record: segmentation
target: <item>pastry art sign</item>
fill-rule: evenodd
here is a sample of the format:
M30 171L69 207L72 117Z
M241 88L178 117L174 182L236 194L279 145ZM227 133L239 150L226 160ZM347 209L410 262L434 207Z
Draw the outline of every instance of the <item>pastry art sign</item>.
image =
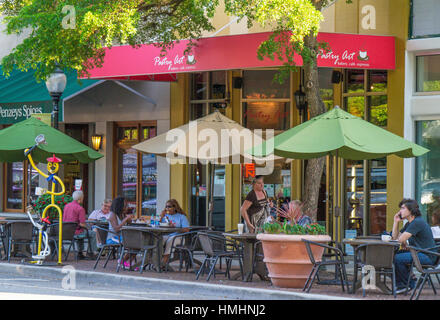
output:
M168 71L173 72L179 72L179 71L195 69L195 64L196 62L194 54L190 54L186 56L182 54L182 55L177 54L173 57L163 56L164 57L158 56L154 57L153 62L154 66L161 67L166 67Z
M164 54L159 47L152 45L143 45L138 48L127 46L114 47L107 49L102 67L89 70L91 79L129 78L135 80L146 80L145 77L153 75L172 75L183 72L197 72L219 70L245 69L267 67L280 67L285 62L278 59L273 60L266 58L260 61L257 56L257 49L263 41L267 40L271 33L258 33L202 38L196 41L196 46L192 47L190 54L185 54L189 41L183 40L177 43ZM318 33L318 41L328 44L329 52L319 52L318 57L318 67L390 70L395 69L395 37L381 36L329 33ZM300 56L296 56L294 61L297 66L302 66L302 60Z

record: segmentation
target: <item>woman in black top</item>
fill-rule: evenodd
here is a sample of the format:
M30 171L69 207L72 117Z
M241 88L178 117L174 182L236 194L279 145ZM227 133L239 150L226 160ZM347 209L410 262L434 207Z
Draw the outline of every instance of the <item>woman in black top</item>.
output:
M250 233L254 233L258 227L262 225L269 214L267 211L267 206L272 204L269 200L266 193L264 189L264 183L263 176L256 176L252 183L254 189L250 191L240 209L241 215L244 219Z

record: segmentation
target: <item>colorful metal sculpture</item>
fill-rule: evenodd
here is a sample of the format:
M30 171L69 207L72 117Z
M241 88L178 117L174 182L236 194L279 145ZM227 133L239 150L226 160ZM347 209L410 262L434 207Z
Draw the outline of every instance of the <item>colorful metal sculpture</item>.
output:
M46 180L52 183L51 187L51 191L47 191L46 193L51 195L51 203L44 208L42 215L42 221L46 218L47 211L51 208L55 208L58 212L59 218L59 223L58 260L58 264L62 264L62 211L60 207L55 204L55 196L63 195L65 192L65 186L62 180L56 175L59 169L59 163L63 161L54 155L47 159L47 169L49 174L42 172L35 164L32 158L31 154L33 150L40 144L45 144L45 140L43 135L39 135L35 140L36 144L31 148L25 150L25 154L31 166L42 176L46 178ZM39 230L38 253L39 257L41 254L42 230ZM55 192L56 188L56 184L59 184L61 188L61 192Z

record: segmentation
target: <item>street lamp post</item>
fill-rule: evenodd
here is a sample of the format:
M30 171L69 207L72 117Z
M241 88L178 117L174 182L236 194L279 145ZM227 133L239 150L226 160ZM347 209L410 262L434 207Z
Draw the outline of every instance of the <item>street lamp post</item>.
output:
M66 86L67 81L66 76L60 68L56 67L55 71L50 75L46 81L46 86L52 98L53 102L52 123L51 123L54 128L58 129L59 117L59 102L62 94Z

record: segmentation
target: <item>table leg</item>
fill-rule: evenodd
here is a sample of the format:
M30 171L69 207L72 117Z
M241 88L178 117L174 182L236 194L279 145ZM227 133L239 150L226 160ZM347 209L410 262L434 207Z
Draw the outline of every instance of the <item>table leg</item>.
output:
M380 281L380 274L376 274L376 282L375 284L376 288L380 290L384 293L388 295L392 294L392 292L384 283ZM353 293L355 293L358 289L362 288L362 280L358 280L354 285L353 289Z

